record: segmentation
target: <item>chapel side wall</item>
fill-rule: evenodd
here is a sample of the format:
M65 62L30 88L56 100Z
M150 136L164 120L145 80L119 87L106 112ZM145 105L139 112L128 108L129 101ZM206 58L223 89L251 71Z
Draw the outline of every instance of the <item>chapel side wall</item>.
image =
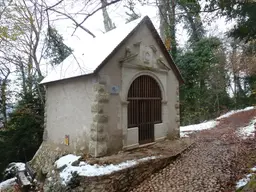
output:
M60 81L62 82L51 83L47 85L46 105L45 109L47 115L45 119L46 121L46 132L47 138L43 138L47 143L60 144L60 146L65 146L64 141L65 135L69 135L69 149L76 153L83 153L88 151L88 145L90 130L90 128L92 121L91 104L94 99L94 95L93 84L94 79L88 76L89 77L81 77Z

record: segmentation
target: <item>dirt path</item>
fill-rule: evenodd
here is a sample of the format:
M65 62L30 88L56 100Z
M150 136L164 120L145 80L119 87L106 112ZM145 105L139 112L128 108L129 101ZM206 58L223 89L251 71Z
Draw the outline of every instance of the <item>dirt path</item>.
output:
M153 175L131 191L134 192L148 192L152 191L163 192L206 192L235 191L234 186L235 181L239 178L250 163L248 157L252 155L251 152L255 153L255 149L253 151L254 141L250 140L242 140L236 136L235 131L240 127L246 126L252 118L256 116L256 110L251 110L246 112L242 112L221 120L219 124L216 128L198 133L194 135L196 142L194 147L189 151L184 154L176 161L157 173ZM248 158L247 162L243 161Z

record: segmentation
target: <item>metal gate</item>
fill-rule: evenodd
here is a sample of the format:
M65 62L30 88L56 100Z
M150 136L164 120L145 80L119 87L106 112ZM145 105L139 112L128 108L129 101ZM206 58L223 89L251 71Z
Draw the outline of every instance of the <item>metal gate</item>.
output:
M138 127L139 133L139 144L149 143L154 141L154 124L162 122L162 103L161 105L162 98L161 91L159 86L155 79L151 77L146 75L142 75L135 79L130 87L128 94L128 102L129 100L128 109L128 128Z

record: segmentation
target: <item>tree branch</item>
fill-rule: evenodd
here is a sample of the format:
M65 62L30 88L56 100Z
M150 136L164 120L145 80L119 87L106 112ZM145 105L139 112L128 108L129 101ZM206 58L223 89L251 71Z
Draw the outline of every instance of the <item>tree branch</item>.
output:
M74 18L67 14L56 10L54 9L48 9L54 11L55 12L65 16L71 20L75 23L76 28L79 27L89 34L95 38L96 36L89 30L77 22Z
M108 3L107 2L103 5L97 9L95 10L91 13L87 15L81 23L80 22L78 26L81 25L90 17L100 10L113 4L120 2L122 0L114 0Z
M46 8L45 11L49 11L48 10L52 9L57 6L65 0L61 0L55 4L51 6Z
M92 16L96 13L102 9L119 2L122 0L112 0L112 1L105 4L106 5L101 5L101 6L90 13L88 13L86 17L80 22L76 21L72 16L68 14L57 10L50 7L49 7L45 9L53 11L68 18L72 21L74 22L75 26L74 33L73 31L72 35L76 32L77 28L81 28L82 29L89 34L94 37L96 37L92 32L83 26L82 25L88 18Z

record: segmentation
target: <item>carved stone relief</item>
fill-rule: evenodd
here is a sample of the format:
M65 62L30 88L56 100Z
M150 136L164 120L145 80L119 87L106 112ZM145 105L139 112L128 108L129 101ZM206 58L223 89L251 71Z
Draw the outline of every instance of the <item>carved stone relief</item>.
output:
M159 55L157 48L153 45L152 45L147 46L140 41L138 42L131 44L133 45L127 46L125 48L124 55L119 61L122 67L123 64L135 67L146 67L147 69L158 70L162 70L166 71L170 70L170 68L164 61L163 56Z

